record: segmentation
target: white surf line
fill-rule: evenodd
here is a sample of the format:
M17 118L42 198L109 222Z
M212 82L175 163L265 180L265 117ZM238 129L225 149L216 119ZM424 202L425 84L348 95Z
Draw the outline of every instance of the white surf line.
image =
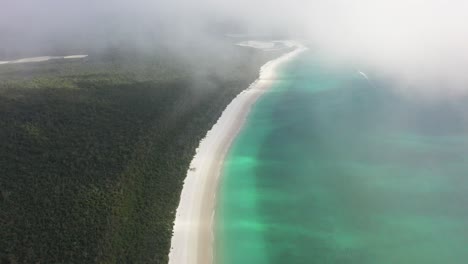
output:
M24 58L16 60L6 61L0 61L0 65L5 64L14 64L25 63L42 62L51 60L62 59L80 59L88 57L88 55L69 55L67 56L44 56L36 57Z
M210 264L214 262L214 225L216 200L218 184L218 180L221 174L222 164L232 142L241 128L253 104L273 84L275 72L278 66L300 54L308 48L298 43L294 43L295 49L261 66L259 78L240 94L226 107L221 116L205 137L201 140L187 172L176 213L169 255L169 264ZM285 46L291 45L295 42L283 42Z
M370 86L375 87L373 88L377 88L376 85L374 85L370 78L369 79L368 75L363 72L358 70L358 73L366 79Z
M360 75L361 74L365 79L369 80L369 77L363 72L362 71L358 71Z

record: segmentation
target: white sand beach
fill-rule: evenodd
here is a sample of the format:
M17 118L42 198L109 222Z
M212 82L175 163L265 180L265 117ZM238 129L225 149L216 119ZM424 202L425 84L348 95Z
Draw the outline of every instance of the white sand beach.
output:
M263 93L270 88L275 79L276 71L280 65L293 58L306 50L305 46L293 41L275 41L268 44L262 41L262 46L254 40L249 42L243 42L237 45L269 50L276 48L279 44L284 48L294 48L293 50L274 60L267 62L260 70L260 77L249 87L241 93L228 105L217 122L201 142L192 161L185 180L179 205L177 210L169 258L169 264L213 264L213 245L214 241L213 226L217 189L223 161L231 144L243 125L252 106Z
M51 60L62 59L80 59L88 57L88 55L69 55L67 56L44 56L36 57L24 58L16 60L6 61L0 61L0 65L5 64L12 64L25 63L42 62Z
M262 41L251 40L247 41L243 41L239 43L236 44L239 46L248 47L250 48L259 49L267 51L274 51L281 50L287 47L288 48L296 47L297 46L297 42L291 41Z

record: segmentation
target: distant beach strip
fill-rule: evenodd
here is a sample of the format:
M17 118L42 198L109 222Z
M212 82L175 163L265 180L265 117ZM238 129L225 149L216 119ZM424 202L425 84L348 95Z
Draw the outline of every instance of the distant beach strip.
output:
M69 55L67 56L44 56L36 57L24 58L16 60L6 61L0 61L0 65L5 64L14 64L25 63L42 62L51 60L66 59L80 59L88 57L88 55Z
M217 188L223 162L231 144L242 127L251 107L263 93L269 89L274 82L277 69L281 65L308 49L297 41L244 41L236 45L246 47L260 49L268 51L275 50L292 49L278 58L270 61L260 68L260 77L233 100L226 108L217 122L201 142L192 161L185 180L175 220L169 256L169 264L193 263L206 264L213 263L213 246L214 241L213 222L216 199Z

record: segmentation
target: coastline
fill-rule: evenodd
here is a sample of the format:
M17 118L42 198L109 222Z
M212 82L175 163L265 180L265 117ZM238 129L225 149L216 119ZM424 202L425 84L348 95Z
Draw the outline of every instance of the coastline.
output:
M5 64L13 64L28 63L39 62L43 62L51 60L64 59L80 59L88 57L88 55L69 55L65 56L44 56L38 57L24 58L15 60L7 61L0 61L0 65Z
M213 244L214 240L213 231L214 212L215 208L218 183L224 159L233 141L244 124L252 106L262 94L271 87L278 67L308 49L299 43L292 41L280 41L285 47L294 49L267 63L261 67L259 78L233 100L226 108L217 122L201 141L187 173L176 214L173 230L173 234L169 256L169 264L195 263L204 264L213 263ZM249 46L242 43L238 45Z

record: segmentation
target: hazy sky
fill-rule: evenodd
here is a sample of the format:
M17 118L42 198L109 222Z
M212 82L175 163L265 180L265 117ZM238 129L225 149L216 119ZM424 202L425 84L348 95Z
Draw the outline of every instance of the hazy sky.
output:
M287 32L294 38L306 39L315 48L339 61L348 62L359 62L397 79L402 83L439 83L462 91L468 82L468 8L468 1L456 0L292 0L285 1L247 0L135 0L131 1L117 0L3 0L0 12L0 32L3 36L3 47L10 45L22 47L50 45L51 38L63 38L69 40L74 38L85 39L110 38L116 35L133 36L135 32L142 35L151 33L161 37L177 39L181 41L194 41L196 37L204 38L207 29L215 23L234 22L245 25L244 29L250 34L281 33Z

